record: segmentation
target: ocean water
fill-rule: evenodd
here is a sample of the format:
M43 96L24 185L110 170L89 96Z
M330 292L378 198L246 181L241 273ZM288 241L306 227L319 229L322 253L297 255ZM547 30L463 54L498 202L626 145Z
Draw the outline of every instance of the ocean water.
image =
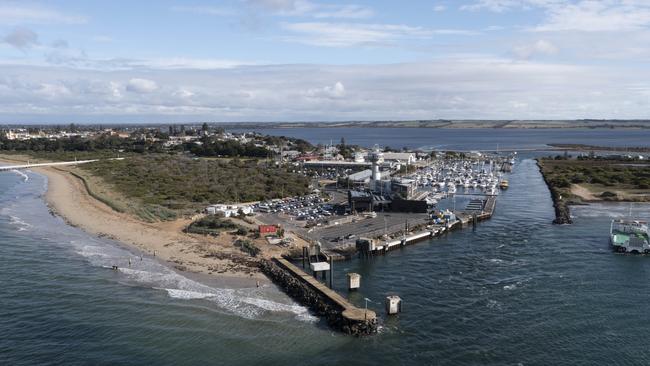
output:
M297 347L302 337L330 337L331 332L320 321L271 285L257 289L252 279L246 288L217 286L208 279L197 279L177 272L153 259L126 247L116 242L91 236L51 215L41 196L46 190L46 177L28 171L25 177L9 173L0 175L0 336L0 365L23 365L46 364L59 365L142 364L214 364L215 358L222 358L230 364L251 364L267 360L271 363L294 359L298 351L319 352L323 346L316 343ZM112 265L119 265L119 271L110 270ZM275 349L274 354L268 354L267 349ZM345 338L334 337L333 343Z
M476 228L459 231L370 259L335 263L335 287L361 307L370 298L369 307L382 315L380 335L356 339L335 333L275 288L231 288L209 280L178 273L148 257L139 262L140 254L112 241L92 237L50 215L41 197L47 184L44 177L28 171L26 178L8 172L0 176L0 365L143 365L256 365L378 365L641 365L650 363L648 309L650 301L650 257L613 254L608 245L610 219L628 215L629 204L604 204L574 207L575 225L554 227L552 201L530 154L520 154L508 189L499 196L495 216ZM383 315L383 300L392 293L403 298L403 313L391 319ZM345 272L359 272L362 276L362 290L349 294L345 289ZM649 205L632 204L632 215L650 219ZM104 268L116 263L125 269L117 272ZM128 270L128 257L136 259Z
M434 149L451 150L542 149L551 143L577 143L601 146L631 147L642 146L648 146L650 137L650 130L646 129L636 130L614 129L466 129L409 128L279 128L275 129L262 129L254 130L263 134L301 138L316 144L338 144L343 137L346 143L369 147L376 145L400 149L404 147L429 150ZM248 132L248 130L231 130L235 132Z

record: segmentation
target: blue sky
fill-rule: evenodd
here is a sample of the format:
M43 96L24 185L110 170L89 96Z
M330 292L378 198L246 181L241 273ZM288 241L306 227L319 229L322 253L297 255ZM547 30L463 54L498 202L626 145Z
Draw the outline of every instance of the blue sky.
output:
M522 0L394 1L246 0L202 1L0 1L0 122L145 122L230 121L302 121L400 119L554 119L577 118L649 118L650 106L650 2L643 0Z

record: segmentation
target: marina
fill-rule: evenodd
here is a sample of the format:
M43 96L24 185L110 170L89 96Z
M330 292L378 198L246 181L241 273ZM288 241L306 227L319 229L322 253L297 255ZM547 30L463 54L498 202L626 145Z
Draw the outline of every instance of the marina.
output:
M0 181L5 191L0 236L16 245L2 248L7 262L3 267L7 280L5 309L17 320L7 323L13 335L4 342L26 335L74 340L82 333L88 340L63 356L46 346L28 358L35 364L56 358L104 362L108 359L123 363L209 363L218 358L232 364L305 362L305 353L312 355L314 365L337 363L352 357L361 364L399 361L408 366L435 361L445 365L468 364L541 364L573 361L578 364L640 363L648 358L637 351L648 331L642 326L645 315L642 305L628 307L625 323L618 317L605 317L595 322L593 316L584 313L585 306L597 314L611 314L627 304L645 304L647 291L642 282L621 280L642 278L648 263L635 256L613 256L606 236L612 218L629 216L629 205L599 204L573 207L573 226L553 226L553 204L534 160L529 154L520 157L509 179L510 187L496 196L495 215L476 227L450 232L367 260L356 256L334 264L333 289L361 310L366 303L377 315L380 333L368 341L333 333L325 318L310 317L273 286L240 292L247 298L263 296L285 305L269 307L265 302L245 305L233 299L221 300L222 287L206 282L212 287L187 286L187 280L179 280L179 288L170 285L166 277L153 277L145 272L129 275L96 267L93 252L82 247L92 241L102 248L111 244L104 239L73 237L85 257L67 248L72 227L62 228L39 198L44 183L32 172L28 184L19 184L20 178L7 173ZM69 320L55 321L45 316L53 306L36 305L48 293L57 311L73 315ZM402 311L397 317L384 315L384 300L394 294L402 300ZM142 328L146 334L155 334L161 345L174 351L158 355L142 337ZM456 207L465 211L472 200L485 197L456 194ZM631 204L633 217L648 221L647 204ZM348 272L362 276L359 288L348 292ZM71 276L53 281L46 273L54 268L65 269ZM89 319L104 326L80 330L76 318ZM10 294L26 283L34 290L17 299ZM49 241L26 225L47 225ZM50 326L46 329L23 326L30 317ZM383 235L384 224L381 212L377 212L376 234ZM611 339L602 329L618 336L620 347L610 349ZM395 213L385 213L394 216L395 224L404 227L404 220ZM129 341L133 349L125 355L121 346ZM453 209L453 200L447 197L439 201ZM178 342L179 337L191 337L195 342ZM556 346L553 356L545 350ZM301 269L300 259L292 263ZM10 217L19 217L23 224Z
M475 0L445 1L242 0L158 1L0 0L1 38L0 121L0 366L154 365L301 366L627 366L650 365L648 313L650 289L650 46L650 0Z
M355 156L356 163L360 169L370 168L359 172L351 171L345 161L315 161L314 165L302 164L301 169L315 169L321 177L325 175L325 169L332 174L337 183L324 186L323 193L329 198L324 200L309 198L307 205L295 199L284 202L259 204L264 211L256 216L258 220L266 225L277 225L309 243L302 253L275 259L262 265L265 272L295 299L328 319L334 328L355 335L367 335L375 332L377 328L364 323L363 331L351 331L330 318L344 319L343 324L351 323L343 314L357 312L344 310L349 307L340 302L341 297L332 287L332 268L335 261L348 261L356 257L367 260L416 243L433 239L466 228L473 228L494 215L500 190L509 188L505 177L513 172L516 154L500 155L477 152L459 154L455 152L435 153L417 158L415 153L389 154L375 148L369 150L366 156ZM321 310L334 303L339 310L331 314ZM306 207L306 214L296 213L295 206ZM303 264L302 269L290 262Z

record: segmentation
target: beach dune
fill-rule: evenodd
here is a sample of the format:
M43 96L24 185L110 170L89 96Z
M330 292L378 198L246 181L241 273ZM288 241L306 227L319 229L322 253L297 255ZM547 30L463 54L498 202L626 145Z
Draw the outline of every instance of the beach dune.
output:
M105 204L90 196L82 181L64 169L56 168L37 168L36 172L46 175L48 179L48 187L45 199L52 211L63 218L67 223L94 235L113 239L136 248L145 255L156 256L159 260L168 262L177 270L240 278L250 278L255 281L266 278L257 270L253 260L233 247L231 238L226 233L217 238L207 237L183 233L182 229L190 223L191 219L181 219L167 222L147 223L125 213L116 212Z

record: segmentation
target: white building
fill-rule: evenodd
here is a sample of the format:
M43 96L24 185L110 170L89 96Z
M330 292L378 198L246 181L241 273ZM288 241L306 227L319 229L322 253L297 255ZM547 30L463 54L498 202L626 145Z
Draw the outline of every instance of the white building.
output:
M396 162L404 164L411 164L415 163L417 159L415 153L405 152L383 152L384 162Z
M230 205L218 204L216 205L211 205L206 208L206 213L213 215L220 213L222 213L225 217L238 216L240 211L247 215L252 213L253 209L249 206L245 205Z

